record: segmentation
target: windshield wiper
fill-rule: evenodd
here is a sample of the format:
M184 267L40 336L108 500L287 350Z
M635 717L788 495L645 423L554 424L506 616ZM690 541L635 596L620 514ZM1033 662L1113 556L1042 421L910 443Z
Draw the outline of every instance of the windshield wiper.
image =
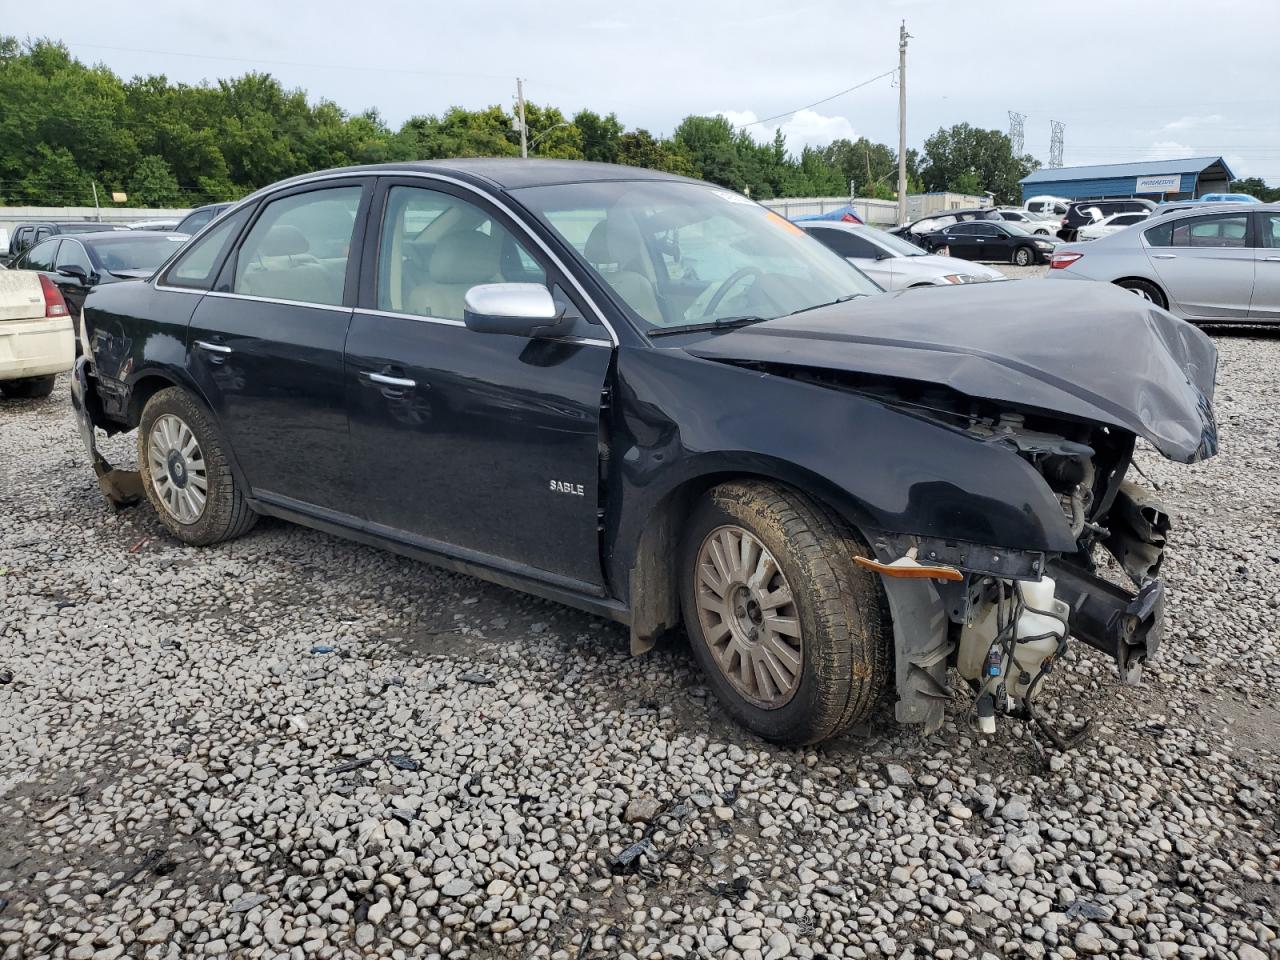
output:
M771 318L750 315L719 318L712 321L668 327L664 327L648 330L647 334L650 338L660 336L694 332L701 332L733 328L764 321Z
M869 296L867 294L861 293L851 293L837 298L831 301L821 303L802 308L785 316L792 316L840 303L849 301L856 298Z

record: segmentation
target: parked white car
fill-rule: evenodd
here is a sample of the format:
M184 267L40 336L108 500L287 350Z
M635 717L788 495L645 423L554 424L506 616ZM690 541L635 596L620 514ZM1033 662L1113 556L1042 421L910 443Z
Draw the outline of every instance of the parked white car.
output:
M1077 233L1077 240L1082 241L1095 240L1109 235L1134 224L1146 220L1151 215L1146 212L1131 212L1115 213L1080 227Z
M71 369L75 356L75 344L72 320L58 287L45 275L32 271L0 270L0 394L7 398L34 398L47 396L52 392L57 374Z
M1024 205L1024 209L1032 214L1042 214L1048 217L1059 218L1066 214L1071 201L1067 199L1050 195L1040 195L1028 198Z
M1007 222L1016 224L1034 235L1049 236L1055 232L1058 226L1058 219L1052 219L1017 208L999 208L997 211L1002 219Z
M1055 250L1047 277L1052 280L1101 281L1114 283L1191 322L1245 321L1251 323L1280 323L1280 204L1217 204L1160 215L1091 242L1062 245Z
M993 268L969 261L951 257L931 254L912 243L873 227L834 221L804 221L797 224L814 238L846 259L886 290L897 290L921 286L958 284L1005 280L1004 274Z

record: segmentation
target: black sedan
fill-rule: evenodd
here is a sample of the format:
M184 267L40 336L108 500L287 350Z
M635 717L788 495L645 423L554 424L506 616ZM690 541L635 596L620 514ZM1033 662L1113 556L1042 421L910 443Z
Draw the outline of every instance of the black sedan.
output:
M1048 262L1056 245L1054 241L1035 235L1012 223L992 220L980 220L952 224L940 230L925 234L922 238L923 246L929 251L969 260L1005 262L1026 266Z
M80 318L86 296L96 286L127 280L147 278L188 238L184 235L159 233L150 231L109 231L49 237L24 252L12 265L12 269L38 271L47 275L59 287L75 325L79 351Z
M120 504L144 495L174 538L198 546L246 535L261 514L290 520L564 602L628 624L634 654L683 623L694 654L728 713L765 737L794 744L827 738L870 714L885 686L896 689L899 721L942 724L952 666L972 682L979 721L1028 704L1073 635L1112 654L1129 677L1159 640L1159 563L1168 521L1123 480L1138 435L1175 461L1214 454L1212 341L1128 292L1097 283L1066 300L1043 284L984 284L884 293L814 238L742 194L644 168L545 160L469 160L393 164L319 172L262 189L212 223L149 281L96 287L84 306L88 353L76 363L71 394L102 490ZM114 469L95 448L95 431L137 431L137 474ZM1102 539L1143 587L1137 596L1093 575L1093 556Z

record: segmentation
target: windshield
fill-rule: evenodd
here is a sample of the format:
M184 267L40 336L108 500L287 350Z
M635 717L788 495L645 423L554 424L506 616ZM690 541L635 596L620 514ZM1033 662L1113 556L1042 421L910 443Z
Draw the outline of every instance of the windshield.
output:
M853 295L869 295L881 291L869 278L785 219L742 196L723 189L698 184L663 181L615 181L523 188L514 194L577 251L649 329L679 327L749 317L770 319Z
M151 271L163 264L188 237L181 235L131 235L125 237L104 239L93 242L93 249L103 268L112 273L124 271Z
M860 230L860 235L865 236L874 243L891 251L896 256L926 256L927 252L914 244L885 231L874 228L868 228L864 234Z

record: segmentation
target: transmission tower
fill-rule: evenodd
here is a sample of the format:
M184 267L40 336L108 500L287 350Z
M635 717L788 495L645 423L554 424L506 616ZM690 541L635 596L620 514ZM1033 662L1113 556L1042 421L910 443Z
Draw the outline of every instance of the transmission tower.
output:
M1059 121L1051 121L1051 134L1049 168L1063 167L1064 123Z
M1009 138L1011 142L1014 157L1022 157L1024 149L1024 122L1026 115L1013 111L1008 111L1009 125Z

